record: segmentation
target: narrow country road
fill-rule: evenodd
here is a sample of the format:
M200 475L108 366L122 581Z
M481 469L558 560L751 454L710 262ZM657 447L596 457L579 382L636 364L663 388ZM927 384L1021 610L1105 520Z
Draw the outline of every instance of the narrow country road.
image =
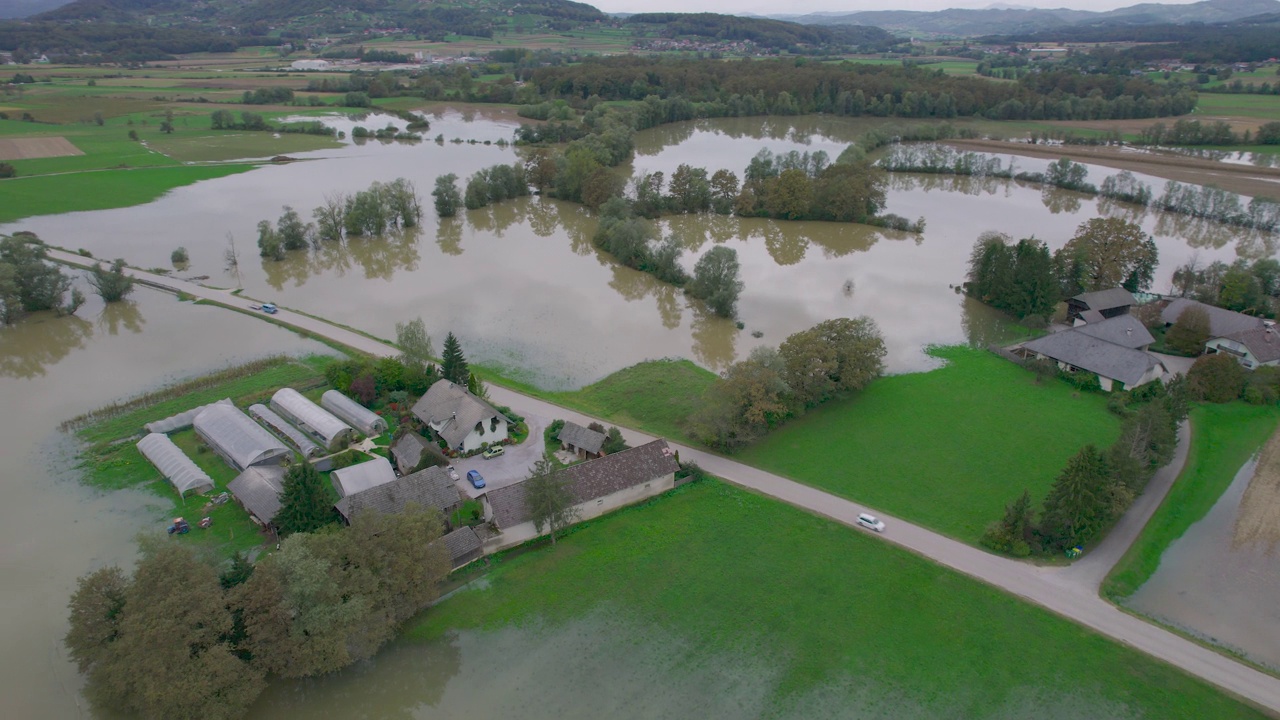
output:
M1180 428L1178 453L1173 462L1154 477L1149 488L1101 546L1070 568L1042 568L997 556L831 494L712 453L671 443L684 461L695 461L705 470L729 482L852 527L859 513L871 511L887 523L882 539L1022 598L1159 659L1280 716L1280 680L1121 611L1097 595L1101 580L1137 536L1163 498L1185 461L1190 432L1185 424ZM319 319L281 308L270 320L376 356L398 355L398 350L391 345ZM249 307L258 302L227 291L129 268L126 272L145 285L212 301L268 319ZM489 391L493 402L551 418L560 418L584 425L594 421L607 422L494 385ZM65 251L49 250L50 259L77 267L87 267L96 261ZM625 439L633 445L654 439L644 433L623 429Z

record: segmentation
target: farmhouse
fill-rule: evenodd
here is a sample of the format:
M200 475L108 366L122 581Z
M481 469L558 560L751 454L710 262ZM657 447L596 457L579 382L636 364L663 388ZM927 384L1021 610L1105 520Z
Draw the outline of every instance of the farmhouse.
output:
M1225 353L1235 357L1243 367L1251 369L1263 366L1280 366L1280 336L1272 324L1260 327L1211 338L1205 345L1207 353Z
M348 523L360 511L371 510L386 514L397 514L410 504L415 504L422 508L433 508L441 512L446 517L461 505L461 497L454 482L443 468L431 467L422 471L401 477L345 496L334 506Z
M238 471L242 471L251 466L260 465L280 464L292 454L273 436L233 405L216 403L207 407L192 421L195 431L216 453Z
M345 395L335 390L327 390L321 397L321 404L323 408L339 418L366 436L374 437L387 431L388 427L386 420L376 414Z
M557 473L574 497L580 520L587 520L658 494L674 487L674 475L679 466L672 451L664 440L655 440L650 443L565 468ZM492 521L502 533L486 543L486 553L528 541L538 535L526 499L526 481L490 491L481 497L486 519Z
M1211 338L1225 337L1233 334L1264 327L1264 321L1260 318L1232 311L1185 298L1179 298L1170 302L1161 313L1161 320L1168 326L1174 324L1186 310L1193 307L1203 310L1209 318L1209 334Z
M566 421L557 436L562 445L562 449L575 453L580 459L592 459L600 457L602 453L602 446L606 439L606 434Z
M377 457L372 460L332 471L330 476L332 484L341 499L384 484L392 482L397 479L390 463L386 458Z
M283 490L284 469L280 466L259 466L248 468L227 484L227 488L245 510L259 523L265 526L271 526L282 505L280 497Z
M505 416L483 400L474 396L463 387L444 379L433 384L428 391L412 408L413 414L426 424L454 450L460 452L469 452L479 449L486 443L492 445L506 440L508 436L508 422Z
M1113 288L1105 290L1083 293L1067 300L1067 319L1075 325L1096 322L1128 313L1131 307L1136 304L1136 300L1130 292L1122 288Z
M343 421L305 397L293 388L286 387L278 390L270 399L270 408L316 439L330 452L335 452L354 439L356 432Z
M1102 390L1109 392L1118 384L1121 390L1130 390L1152 381L1162 379L1167 372L1162 362L1144 350L1155 340L1136 319L1126 316L1118 316L1107 320L1066 330L1024 343L1016 352L1024 357L1053 360L1061 369L1071 372L1086 372L1096 374Z
M184 497L187 490L202 493L213 489L213 480L202 470L166 435L158 433L150 433L136 444L138 449Z

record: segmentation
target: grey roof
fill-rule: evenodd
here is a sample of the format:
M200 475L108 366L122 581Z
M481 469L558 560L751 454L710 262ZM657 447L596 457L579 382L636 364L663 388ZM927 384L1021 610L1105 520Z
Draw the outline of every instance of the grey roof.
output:
M644 445L571 466L556 474L566 482L578 505L675 473L679 466L665 440L658 439ZM525 496L525 481L494 490L487 493L494 520L499 527L509 528L531 519Z
M340 497L346 497L393 481L397 479L389 461L385 458L379 456L371 460L344 468L332 471L331 480Z
M184 497L186 491L191 490L199 493L213 488L213 480L191 460L167 435L152 432L137 443L137 448L172 484Z
M408 432L393 442L390 449L396 465L402 473L412 471L421 461L423 455L429 445L429 441L418 433Z
M1161 313L1161 320L1167 324L1174 324L1185 310L1192 307L1197 307L1205 311L1209 318L1211 337L1220 337L1265 326L1262 319L1210 305L1186 298L1179 298L1170 302Z
M309 459L320 455L325 452L304 433L291 425L285 420L266 406L259 404L253 404L248 409L248 413L265 425L278 436L290 443L305 457Z
M354 400L335 390L327 390L321 397L321 406L367 436L378 436L389 428L386 420Z
M436 431L452 449L463 441L477 423L484 422L500 415L498 411L486 402L474 396L463 387L443 378L433 384L425 395L414 405L412 412L422 421L440 429Z
M1088 292L1075 296L1071 299L1084 305L1091 310L1103 310L1135 305L1136 301L1132 294L1123 288L1110 288L1110 289Z
M286 387L278 390L270 399L270 407L303 430L318 438L329 451L336 451L345 443L350 441L356 433L352 428L328 411L311 401L293 388Z
M474 529L468 526L464 526L444 535L442 539L449 553L452 565L456 568L469 556L480 551L482 546L482 542Z
M1154 338L1142 323L1134 315L1125 314L1097 322L1091 322L1073 329L1077 332L1128 348L1134 349L1144 347L1154 342Z
M1096 323L1105 320L1105 318L1100 311L1094 310L1084 310L1079 313L1079 317L1086 323Z
M193 421L196 432L239 470L258 464L273 462L288 456L290 452L278 440L236 407L229 404L214 404L205 408Z
M566 421L558 436L560 441L591 453L600 453L606 434Z
M1272 327L1265 326L1223 336L1223 338L1235 341L1245 346L1258 362L1265 363L1280 360L1280 334Z
M149 433L169 433L188 428L192 426L195 417L206 408L213 404L224 404L229 405L233 402L227 397L214 403L197 407L154 422L148 423L144 426Z
M1127 384L1137 383L1152 368L1162 363L1146 352L1121 346L1080 332L1081 327L1045 336L1025 343L1024 348L1087 371Z
M271 523L282 506L280 496L282 492L285 469L280 466L255 466L245 470L227 485L228 489L249 512L264 523Z
M387 514L402 512L407 504L414 503L423 508L433 508L443 512L462 502L455 483L443 468L431 467L422 471L410 474L359 492L349 494L334 505L344 518L349 519L362 510L368 509Z

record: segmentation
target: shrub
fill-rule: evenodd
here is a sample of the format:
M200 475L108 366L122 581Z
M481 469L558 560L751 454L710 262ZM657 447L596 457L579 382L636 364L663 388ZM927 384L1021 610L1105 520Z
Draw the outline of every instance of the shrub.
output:
M171 254L171 261L174 266L186 265L189 261L188 253L185 247L177 247Z
M1193 399L1214 403L1226 403L1241 398L1246 384L1246 372L1233 357L1224 353L1215 353L1198 358L1188 373L1188 386L1190 394Z
M8 163L0 162L0 178L10 178L15 177L16 171L12 164Z

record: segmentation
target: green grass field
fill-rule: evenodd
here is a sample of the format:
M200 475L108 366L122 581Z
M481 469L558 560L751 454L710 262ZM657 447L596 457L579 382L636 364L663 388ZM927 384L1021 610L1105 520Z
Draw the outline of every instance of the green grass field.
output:
M711 480L678 489L644 505L591 522L559 542L554 550L545 547L499 561L482 590L465 590L428 611L407 629L411 638L430 640L454 630L489 630L529 624L549 632L594 612L607 612L611 625L629 625L676 638L662 660L669 669L719 667L748 686L755 680L745 668L768 664L778 679L765 692L772 714L781 714L804 693L824 698L834 717L855 717L860 703L875 717L1001 718L1006 717L1258 718L1262 715L1170 667L1023 602L854 530ZM628 653L626 646L594 649L604 657ZM640 692L664 692L657 686Z
M1224 405L1203 405L1192 410L1191 417L1193 437L1186 466L1161 505L1138 538L1104 582L1102 591L1105 596L1117 601L1130 596L1154 574L1166 549L1212 509L1244 463L1265 443L1280 422L1280 408L1253 406L1236 402Z
M1004 506L1026 489L1039 502L1069 458L1087 443L1108 446L1119 433L1120 420L1106 410L1104 395L1081 393L1060 380L1038 385L1030 372L985 350L950 346L933 351L949 363L940 370L882 378L854 397L826 404L789 423L739 454L741 461L866 504L968 542L977 542L986 526L1000 517Z
M1266 121L1275 121L1280 118L1280 95L1221 94L1201 93L1194 115L1248 117Z
M223 177L253 169L253 165L236 164L209 166L189 166L93 171L0 180L0 193L5 200L0 206L0 224L32 216L125 207L153 201L173 189L205 180Z

